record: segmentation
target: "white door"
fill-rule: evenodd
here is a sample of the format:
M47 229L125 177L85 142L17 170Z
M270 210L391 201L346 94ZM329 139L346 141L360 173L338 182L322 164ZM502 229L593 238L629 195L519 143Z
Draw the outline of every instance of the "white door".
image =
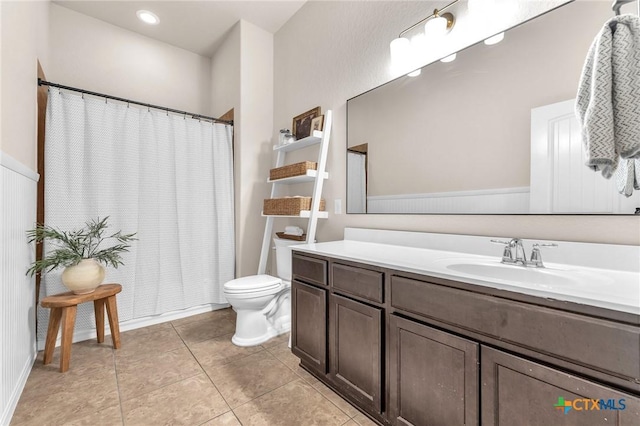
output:
M618 193L615 187L615 178L605 179L600 172L595 172L585 165L585 155L579 125L574 112L574 99L532 109L531 116L531 182L530 205L531 213L588 213L597 214L620 213L633 214L636 207L640 207L640 194L637 190L633 196L628 198Z

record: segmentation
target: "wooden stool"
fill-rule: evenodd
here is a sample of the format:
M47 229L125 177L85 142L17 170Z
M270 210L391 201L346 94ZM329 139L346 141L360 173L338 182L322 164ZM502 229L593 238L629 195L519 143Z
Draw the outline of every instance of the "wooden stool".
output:
M71 292L45 297L41 302L42 307L51 309L45 346L44 359L44 365L51 364L61 319L62 319L62 336L61 351L60 372L65 372L69 369L72 340L78 304L93 301L96 321L97 339L98 343L104 343L104 317L105 303L109 321L113 346L116 349L120 348L119 326L116 301L116 294L120 292L122 288L120 284L104 284L97 287L94 292L86 294L75 294Z

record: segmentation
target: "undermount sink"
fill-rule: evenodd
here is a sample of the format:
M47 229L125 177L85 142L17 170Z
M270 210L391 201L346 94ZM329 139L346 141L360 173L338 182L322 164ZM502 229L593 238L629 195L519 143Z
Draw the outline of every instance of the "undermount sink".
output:
M561 291L578 287L583 291L590 292L592 286L594 291L605 284L610 284L614 281L605 275L590 273L576 269L536 268L504 264L497 261L495 263L486 261L459 259L448 259L444 264L445 268L453 273L486 279L497 280L514 285L527 286L549 290ZM588 276L588 280L584 279Z

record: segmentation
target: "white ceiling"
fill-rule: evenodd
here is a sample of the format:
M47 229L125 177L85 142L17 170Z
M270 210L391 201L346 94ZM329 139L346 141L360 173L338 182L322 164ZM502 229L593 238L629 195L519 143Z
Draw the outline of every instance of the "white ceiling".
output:
M241 19L249 22L273 34L300 9L306 0L269 1L265 0L241 1L216 1L212 0L192 1L181 0L167 1L160 0L150 1L127 0L121 1L89 1L53 0L56 4L109 23L208 57L212 56L228 31ZM137 19L136 11L142 9L149 10L160 17L160 25L147 25Z

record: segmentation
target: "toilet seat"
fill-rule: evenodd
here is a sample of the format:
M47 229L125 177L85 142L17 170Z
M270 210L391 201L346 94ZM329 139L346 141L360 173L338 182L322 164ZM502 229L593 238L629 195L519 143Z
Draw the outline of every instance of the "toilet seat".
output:
M264 275L260 275L248 276L232 280L224 284L224 292L230 294L235 294L239 295L246 294L254 294L258 293L263 294L275 293L281 290L285 286L280 278Z

